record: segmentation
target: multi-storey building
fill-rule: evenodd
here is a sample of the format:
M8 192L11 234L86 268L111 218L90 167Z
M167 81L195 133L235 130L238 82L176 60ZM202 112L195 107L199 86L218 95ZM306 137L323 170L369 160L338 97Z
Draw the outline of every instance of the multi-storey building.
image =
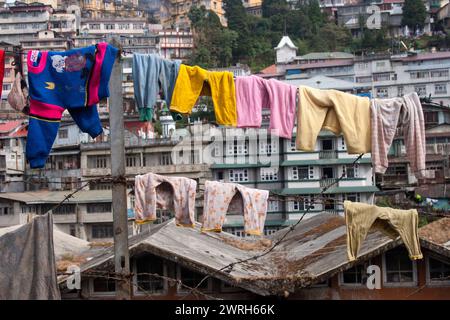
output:
M14 60L15 60L13 52L18 48L11 44L4 42L0 42L0 49L5 51L4 73L2 89L2 93L0 99L0 111L1 119L15 118L19 115L11 108L7 102L7 97L12 87L15 77L15 72L13 64Z
M0 192L20 192L24 190L25 157L25 139L27 134L26 123L21 120L15 120L0 124Z
M179 29L167 29L159 31L159 40L160 52L161 56L167 59L179 59L183 60L187 59L192 52L194 46L193 41L193 37L192 32Z
M148 28L146 28L146 19L142 17L120 17L112 16L114 17L90 18L83 18L81 21L81 33L84 35L94 35L94 36L110 34L111 35L118 35L122 36L135 35L144 35L148 34Z
M52 191L43 190L32 192L16 192L0 193L0 207L4 210L0 216L0 227L4 227L26 223L29 214L43 214L51 210L53 214L53 221L57 228L66 233L90 241L111 241L113 237L112 195L111 190L81 191L73 195L70 202L63 204L55 209L56 205L63 200L67 193L66 191Z
M227 22L226 23L225 13L222 0L160 0L161 5L159 15L160 22L166 27L179 27L183 28L190 27L190 22L188 16L189 11L191 7L196 7L205 6L206 9L215 12L219 18L222 25L226 26Z

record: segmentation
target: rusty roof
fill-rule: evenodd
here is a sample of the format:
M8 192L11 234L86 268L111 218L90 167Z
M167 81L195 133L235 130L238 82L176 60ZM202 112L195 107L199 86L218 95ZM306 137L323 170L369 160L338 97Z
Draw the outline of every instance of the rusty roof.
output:
M253 257L264 252L289 230L281 230L266 239L253 239L241 238L225 232L219 233L201 233L199 223L193 228L177 227L173 220L155 226L149 231L130 238L129 243L131 257L146 253L150 253L172 261L203 274L212 274L216 278L260 295L275 295L282 294L286 291L293 292L297 289L322 281L341 271L348 269L360 261L369 259L400 244L400 240L393 240L378 232L371 232L363 243L357 261L349 262L347 257L345 220L341 217L323 213L302 221L284 240L280 245L263 257L235 265L230 272L218 271L231 263ZM85 272L92 269L104 269L113 267L113 249L112 247L81 266L81 271Z
M443 218L426 225L419 230L419 234L421 241L422 245L445 256L450 257L450 218Z

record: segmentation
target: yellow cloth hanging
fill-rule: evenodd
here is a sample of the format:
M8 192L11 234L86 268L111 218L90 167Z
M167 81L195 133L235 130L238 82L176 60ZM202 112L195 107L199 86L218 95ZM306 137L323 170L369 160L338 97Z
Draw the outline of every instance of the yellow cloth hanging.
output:
M200 95L207 96L211 96L213 101L216 120L218 124L229 126L236 126L237 122L236 101L235 88L233 76L232 72L210 72L197 66L193 67L181 64L178 76L176 81L170 108L170 110L184 114L190 114Z

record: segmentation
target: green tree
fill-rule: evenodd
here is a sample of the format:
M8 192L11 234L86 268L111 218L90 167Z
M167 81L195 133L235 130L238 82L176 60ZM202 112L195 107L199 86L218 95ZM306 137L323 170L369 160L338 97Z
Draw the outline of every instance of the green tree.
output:
M212 11L208 10L203 6L199 7L191 7L188 16L191 22L191 26L193 30L194 40L194 49L189 61L190 64L198 65L205 68L218 67L223 67L229 65L232 59L232 52L237 36L236 32L229 30L221 25L219 17Z
M426 8L422 0L405 0L403 7L403 14L401 24L403 26L408 26L415 33L418 29L420 30L424 28L427 14Z
M289 10L289 6L286 0L263 0L262 3L261 7L262 11L262 16L265 18L270 18L276 15L286 15L286 14Z

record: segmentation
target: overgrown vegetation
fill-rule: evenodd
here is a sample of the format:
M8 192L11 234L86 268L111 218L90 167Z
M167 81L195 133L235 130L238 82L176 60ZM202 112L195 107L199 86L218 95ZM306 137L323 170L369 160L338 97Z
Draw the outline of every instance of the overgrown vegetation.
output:
M283 35L287 34L298 48L298 54L301 55L309 52L338 51L357 53L386 52L395 52L399 50L405 50L399 41L403 39L409 48L450 47L450 36L444 33L440 36L402 39L390 39L387 27L383 26L379 30L367 28L362 18L360 24L359 37L353 37L349 29L338 25L321 11L317 0L298 0L295 5L284 0L262 0L262 17L257 17L247 13L241 0L224 0L225 16L228 22L228 27L223 27L218 16L213 12L203 7L191 7L189 17L194 34L195 50L189 62L207 68L222 67L237 63L244 63L250 66L253 72L273 64L275 57L274 47L276 47ZM425 23L423 4L421 0L406 0L402 24L409 26L412 35L418 29L423 28Z

